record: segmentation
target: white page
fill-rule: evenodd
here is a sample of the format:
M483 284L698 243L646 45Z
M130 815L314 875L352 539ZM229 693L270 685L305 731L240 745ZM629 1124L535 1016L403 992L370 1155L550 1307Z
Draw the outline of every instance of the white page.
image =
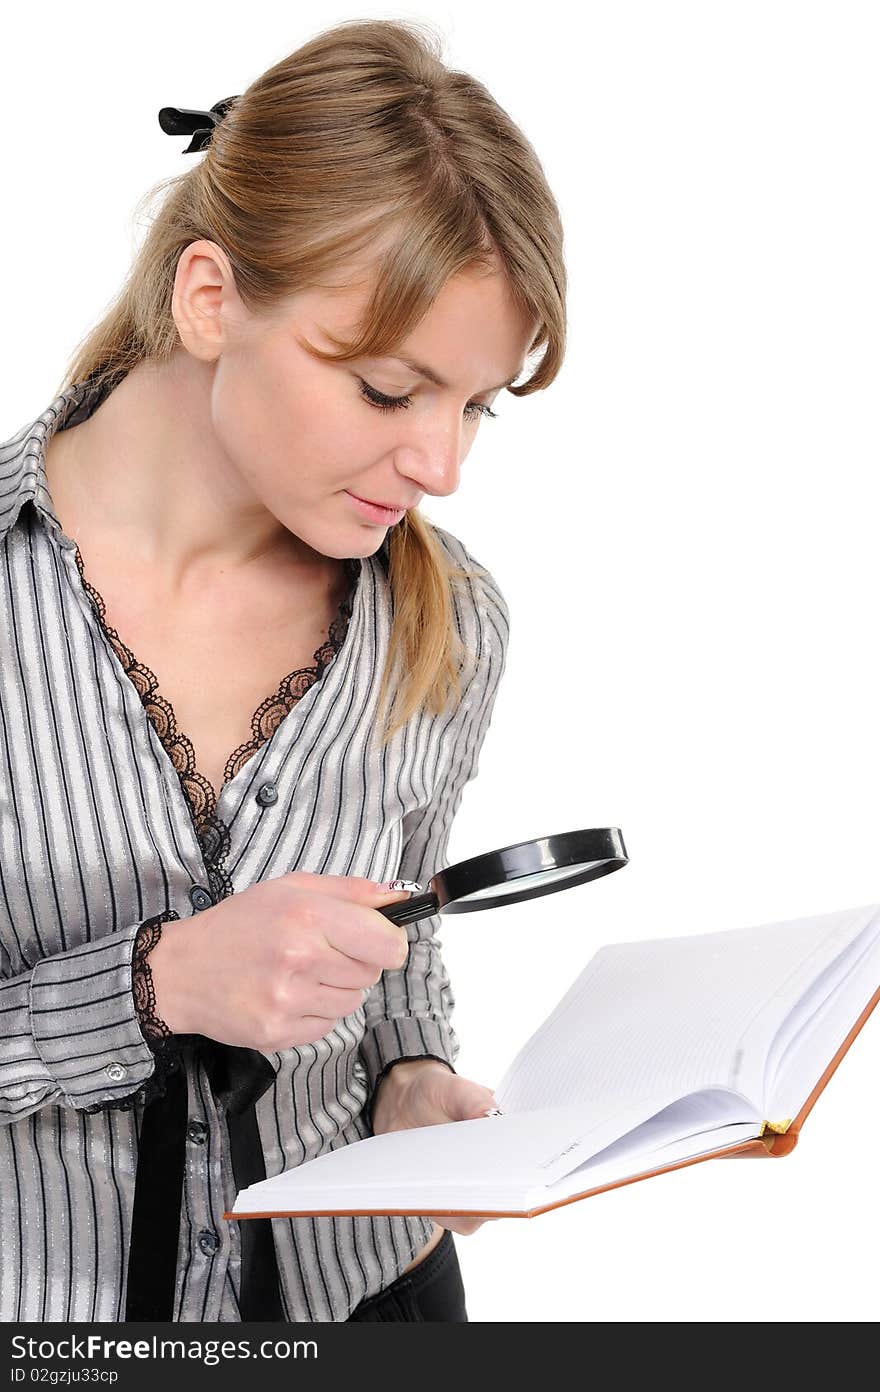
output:
M534 1206L577 1194L705 1154L759 1136L763 1121L756 1111L749 1117L745 1101L734 1094L712 1090L678 1100L623 1137L596 1154L551 1186L546 1186L544 1199L537 1189L532 1195Z
M520 1200L532 1184L550 1182L578 1165L583 1157L603 1148L614 1138L665 1106L669 1099L665 1097L637 1108L617 1109L601 1118L585 1115L583 1107L558 1107L390 1132L345 1145L242 1190L236 1198L234 1211L305 1210L332 1207L406 1207L430 1202L440 1207L455 1206L472 1197L491 1197L493 1193L514 1193Z
M324 1209L410 1209L421 1212L439 1212L452 1208L503 1209L535 1206L529 1194L542 1193L538 1203L547 1203L561 1178L584 1169L583 1159L597 1153L605 1173L620 1165L617 1178L633 1172L633 1156L642 1156L638 1169L650 1167L654 1155L676 1141L685 1155L705 1147L705 1135L736 1120L758 1133L761 1123L744 1098L732 1093L711 1091L669 1104L666 1098L599 1118L587 1116L581 1108L557 1108L385 1133L330 1152L241 1191L235 1202L234 1212L306 1212ZM564 1192L574 1192L587 1186L579 1184Z
M880 925L880 905L874 904L837 912L722 932L610 945L599 950L545 1022L519 1052L495 1092L499 1107L507 1113L582 1101L598 1116L622 1103L663 1094L684 1096L713 1086L730 1087L762 1104L765 1061L774 1035L812 980L870 925Z
M343 1146L240 1191L233 1211L302 1210L336 1207L411 1207L434 1200L439 1206L454 1206L463 1192L469 1197L510 1185L520 1195L541 1178L540 1164L569 1143L573 1130L579 1129L576 1111L562 1107L545 1112L481 1118L385 1133Z
M799 1035L777 1062L776 1071L767 1084L773 1092L765 1110L772 1113L770 1120L796 1116L880 984L880 935L875 935L864 943L844 980L838 983L835 993L824 1000L804 1023ZM878 1028L870 1023L864 1028ZM860 1045L857 1039L853 1047Z
M441 1212L447 1209L529 1209L537 1188L557 1183L596 1157L588 1187L626 1177L616 1165L650 1170L657 1145L676 1158L714 1148L706 1139L713 1126L741 1126L741 1134L757 1134L761 1086L773 1036L810 988L861 935L879 940L880 904L836 913L714 934L614 945L601 949L515 1060L496 1093L503 1116L395 1132L340 1147L240 1193L235 1212L367 1209ZM737 1096L733 1081L749 1077L759 1097ZM703 1093L717 1089L731 1094L707 1107ZM668 1133L676 1114L686 1135ZM872 990L876 959L866 962Z
M790 1062L793 1054L798 1053L808 1030L820 1038L825 1037L825 1061L817 1074L813 1074L806 1092L814 1084L860 1010L849 1016L847 981L854 973L869 999L874 988L869 985L874 974L867 956L876 944L878 935L872 922L806 989L800 998L792 1006L783 1024L776 1032L766 1057L763 1087L764 1109L767 1116L772 1111L775 1117L780 1101L773 1083L781 1068ZM842 1011L846 1027L841 1033L835 1030L833 1021Z

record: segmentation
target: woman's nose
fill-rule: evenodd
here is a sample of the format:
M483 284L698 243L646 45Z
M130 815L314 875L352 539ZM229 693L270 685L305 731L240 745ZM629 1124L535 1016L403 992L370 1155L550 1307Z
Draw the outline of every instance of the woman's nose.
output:
M463 446L461 430L438 431L429 436L423 435L400 450L396 461L397 471L413 480L424 493L439 496L451 495L459 488L461 467L467 451Z

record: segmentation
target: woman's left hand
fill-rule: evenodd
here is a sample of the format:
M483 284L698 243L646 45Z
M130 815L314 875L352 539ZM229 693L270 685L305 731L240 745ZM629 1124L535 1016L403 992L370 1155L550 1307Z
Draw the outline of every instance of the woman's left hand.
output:
M397 1130L478 1118L497 1105L492 1089L462 1077L437 1059L414 1059L395 1064L380 1082L373 1108L373 1134ZM470 1235L489 1220L482 1218L452 1218L448 1216L432 1216L430 1221L461 1235Z

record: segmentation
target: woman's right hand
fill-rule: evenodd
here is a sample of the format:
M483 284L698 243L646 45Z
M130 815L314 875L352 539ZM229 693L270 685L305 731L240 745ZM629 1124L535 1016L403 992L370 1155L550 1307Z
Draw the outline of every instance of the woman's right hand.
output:
M406 930L377 912L377 908L409 898L409 891L391 891L367 879L296 871L253 885L188 918L164 923L160 940L148 955L155 993L155 1012L174 1034L198 1034L228 1044L272 1052L320 1039L341 1019L361 1007L366 990L377 982L383 970L401 968L409 955Z

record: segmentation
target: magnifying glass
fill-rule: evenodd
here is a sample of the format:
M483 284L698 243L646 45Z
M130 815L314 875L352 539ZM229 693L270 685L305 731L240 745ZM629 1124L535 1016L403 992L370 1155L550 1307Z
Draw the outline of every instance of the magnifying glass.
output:
M379 912L397 924L416 922L437 913L465 913L489 909L569 888L615 871L628 862L620 828L609 827L574 830L516 843L449 866L433 874L426 892L414 896L408 901L378 908Z

